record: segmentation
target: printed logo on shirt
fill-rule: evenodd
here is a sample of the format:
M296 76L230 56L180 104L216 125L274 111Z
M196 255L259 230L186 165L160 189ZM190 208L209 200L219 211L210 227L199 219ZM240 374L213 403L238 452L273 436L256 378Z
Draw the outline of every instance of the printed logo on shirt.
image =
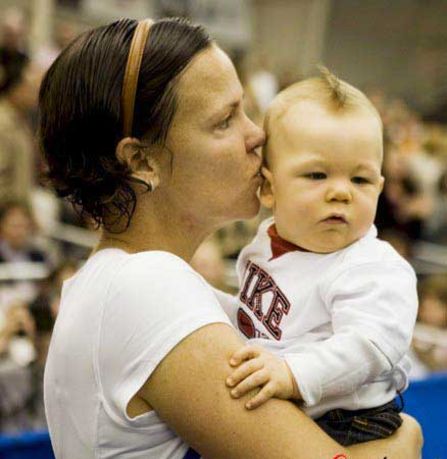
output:
M282 291L276 284L272 277L261 268L254 263L248 261L246 266L245 277L239 298L241 302L247 306L253 313L256 318L262 323L269 334L276 340L281 340L282 332L280 325L284 315L288 315L290 308L290 303ZM240 329L246 336L250 338L262 336L266 338L266 335L256 329L253 321L248 314L241 309L238 310L238 324Z
M270 337L256 328L254 322L246 312L240 307L237 312L237 321L239 330L249 339L254 338L263 338L270 339Z

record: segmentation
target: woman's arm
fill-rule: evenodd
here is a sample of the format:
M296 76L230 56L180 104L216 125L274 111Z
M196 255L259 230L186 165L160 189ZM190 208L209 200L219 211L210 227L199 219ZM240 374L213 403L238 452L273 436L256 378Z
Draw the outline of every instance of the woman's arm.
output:
M205 457L216 459L248 458L285 459L332 459L343 453L347 458L410 459L419 457L420 443L416 428L411 423L390 439L373 442L347 450L328 437L314 422L290 402L273 399L254 411L245 410L244 405L251 394L238 400L232 399L225 385L225 380L232 371L228 363L230 357L241 345L241 341L229 326L222 324L212 324L199 329L181 342L169 353L140 390L139 395L156 410L159 416L163 419L191 446Z

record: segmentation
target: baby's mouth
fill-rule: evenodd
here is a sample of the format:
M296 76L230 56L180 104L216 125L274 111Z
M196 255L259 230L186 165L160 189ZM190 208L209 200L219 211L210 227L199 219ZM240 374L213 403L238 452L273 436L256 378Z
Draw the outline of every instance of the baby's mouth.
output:
M343 216L343 215L333 214L335 215L331 215L323 220L323 222L331 224L346 224L348 223L346 217Z

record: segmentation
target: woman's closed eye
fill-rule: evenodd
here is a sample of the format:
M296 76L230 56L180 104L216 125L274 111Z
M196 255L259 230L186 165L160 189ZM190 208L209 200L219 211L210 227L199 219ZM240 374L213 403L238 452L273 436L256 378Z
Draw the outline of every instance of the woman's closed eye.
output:
M327 178L327 176L325 173L321 172L312 172L304 174L304 177L313 180L323 180Z

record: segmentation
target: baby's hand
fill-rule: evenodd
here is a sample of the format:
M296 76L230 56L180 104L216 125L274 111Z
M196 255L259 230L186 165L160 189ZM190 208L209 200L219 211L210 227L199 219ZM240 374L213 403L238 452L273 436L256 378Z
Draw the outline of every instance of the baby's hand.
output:
M282 359L261 348L254 346L246 345L234 353L230 360L230 366L237 367L226 381L227 386L232 387L231 394L234 398L238 398L255 388L261 387L261 390L245 404L247 409L253 409L258 407L269 399L273 397L284 399L294 398L299 399L300 395L294 378L286 362Z

